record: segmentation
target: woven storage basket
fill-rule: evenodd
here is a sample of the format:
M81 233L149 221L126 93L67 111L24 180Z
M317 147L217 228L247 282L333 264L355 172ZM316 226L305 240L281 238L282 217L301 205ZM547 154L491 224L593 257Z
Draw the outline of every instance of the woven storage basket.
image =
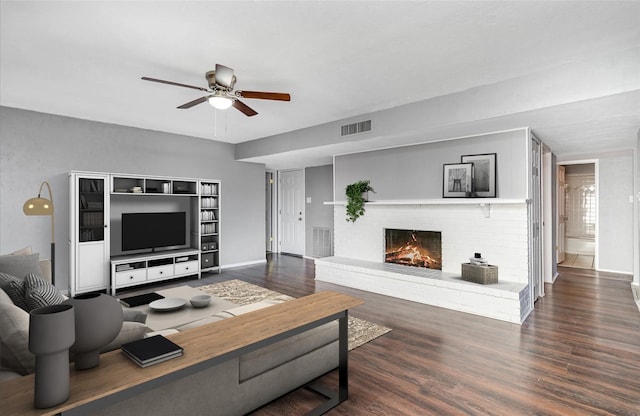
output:
M490 265L485 266L473 265L469 263L462 263L462 280L469 281L481 284L491 284L498 283L498 266Z

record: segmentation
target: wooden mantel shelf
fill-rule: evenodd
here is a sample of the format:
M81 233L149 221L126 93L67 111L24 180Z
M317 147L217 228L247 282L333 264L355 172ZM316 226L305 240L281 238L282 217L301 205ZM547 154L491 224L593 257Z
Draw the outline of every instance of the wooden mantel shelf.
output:
M498 204L525 204L531 201L527 199L481 198L442 198L438 199L394 200L382 200L365 202L365 205L481 205L479 206ZM346 205L346 201L326 201L324 205Z

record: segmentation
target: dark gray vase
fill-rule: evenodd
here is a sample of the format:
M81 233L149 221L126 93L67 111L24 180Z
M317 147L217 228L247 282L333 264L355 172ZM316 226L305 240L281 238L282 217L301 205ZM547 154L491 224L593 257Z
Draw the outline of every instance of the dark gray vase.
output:
M75 353L75 370L81 370L93 368L99 364L100 349L114 340L122 328L123 318L123 311L121 305L114 297L103 294L84 294L68 299L63 303L74 305L75 319L75 343L71 348L71 352Z
M34 396L34 407L39 408L48 408L64 402L69 398L69 349L75 342L75 326L74 309L72 305L63 304L61 305L53 305L35 309L30 312L29 335L29 349L36 357Z

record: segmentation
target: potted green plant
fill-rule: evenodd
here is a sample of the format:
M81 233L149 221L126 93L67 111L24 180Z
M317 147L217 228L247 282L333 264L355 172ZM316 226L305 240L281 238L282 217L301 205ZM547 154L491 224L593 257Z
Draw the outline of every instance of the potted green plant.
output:
M370 180L361 180L354 183L347 185L346 190L347 203L346 206L347 221L355 222L357 218L363 215L365 211L364 205L367 200L367 193L370 191L375 192L370 184Z

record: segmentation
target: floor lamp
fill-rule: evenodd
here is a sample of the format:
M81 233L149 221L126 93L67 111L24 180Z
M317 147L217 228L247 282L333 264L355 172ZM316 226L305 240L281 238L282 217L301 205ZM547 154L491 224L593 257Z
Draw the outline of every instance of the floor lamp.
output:
M55 286L55 249L54 226L54 209L52 193L49 183L45 181L40 186L37 198L32 198L26 201L23 206L23 210L26 215L51 216L51 282ZM42 189L46 184L49 194L49 199L41 198Z

